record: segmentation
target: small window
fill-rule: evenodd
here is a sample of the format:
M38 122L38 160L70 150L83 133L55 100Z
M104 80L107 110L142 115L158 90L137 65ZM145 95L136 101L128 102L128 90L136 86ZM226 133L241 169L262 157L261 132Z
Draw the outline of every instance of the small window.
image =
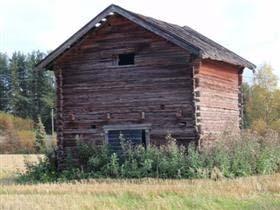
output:
M122 148L121 147L121 138L123 138L125 140L130 142L133 146L142 145L146 148L147 146L146 139L145 130L139 129L131 130L109 130L107 135L108 139L108 143L110 147L111 150L115 152L120 152Z
M118 64L119 66L126 65L134 65L135 63L135 54L133 53L129 53L125 54L119 54L118 57Z

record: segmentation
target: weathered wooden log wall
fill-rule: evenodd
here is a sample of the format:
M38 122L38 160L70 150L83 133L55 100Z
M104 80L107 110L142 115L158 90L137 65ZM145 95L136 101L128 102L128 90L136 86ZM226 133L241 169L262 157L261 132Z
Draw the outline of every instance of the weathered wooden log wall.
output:
M240 99L240 88L242 80L241 73L242 75L242 70L235 66L221 62L207 60L203 60L196 69L194 77L195 85L195 98L196 106L197 126L199 129L200 137L209 140L215 138L216 134L220 134L227 130L239 132L240 126L240 122L242 113ZM206 145L207 141L202 144Z
M61 123L58 132L62 132L58 136L64 139L59 141L64 148L76 147L75 136L79 135L82 140L101 145L104 141L103 125L151 123L151 144L161 144L168 131L180 142L185 143L196 139L197 135L195 127L193 95L193 71L189 53L182 49L118 15L113 15L97 30L91 32L55 62L56 71L61 70L62 75L58 74L58 102L59 106L58 115ZM119 66L113 61L117 54L135 52L135 65ZM206 78L203 82L207 83Z
M58 165L61 167L64 156L64 151L63 144L64 146L63 139L63 129L64 125L63 116L63 84L62 71L61 69L57 69L55 72L56 82L56 107L57 111L56 120L56 128L58 142L57 143L58 148L56 156L57 156Z

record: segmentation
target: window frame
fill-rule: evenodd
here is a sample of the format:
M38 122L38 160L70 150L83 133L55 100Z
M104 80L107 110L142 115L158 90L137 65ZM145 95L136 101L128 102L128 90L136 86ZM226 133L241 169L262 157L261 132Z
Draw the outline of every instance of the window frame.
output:
M112 60L112 62L113 66L118 67L124 67L135 66L136 64L135 60L136 61L135 57L136 59L136 55L135 52L122 52L120 53L114 54L112 57L113 62ZM122 65L118 64L120 63L120 56L123 55L129 55L132 54L133 56L133 63L131 64L126 64Z
M150 144L150 138L151 124L133 124L131 125L105 125L103 126L104 134L105 134L104 137L105 144L109 144L109 142L108 135L109 131L118 130L141 130L145 131L145 144L147 148Z

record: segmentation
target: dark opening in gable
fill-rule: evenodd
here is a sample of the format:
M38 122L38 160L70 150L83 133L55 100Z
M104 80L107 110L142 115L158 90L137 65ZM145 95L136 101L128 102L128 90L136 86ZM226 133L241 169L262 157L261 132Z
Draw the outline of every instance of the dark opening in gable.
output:
M119 54L118 57L118 65L133 65L135 62L135 54L133 53L128 53L124 54Z

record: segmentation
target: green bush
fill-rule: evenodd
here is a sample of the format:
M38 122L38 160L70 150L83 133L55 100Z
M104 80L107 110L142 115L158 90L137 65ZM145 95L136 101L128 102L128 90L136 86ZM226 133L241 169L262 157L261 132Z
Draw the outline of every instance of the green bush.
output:
M35 127L35 132L36 136L35 145L36 151L41 153L46 151L46 135L45 128L42 122L40 117L39 117Z
M96 147L77 141L77 158L81 163L75 164L73 158L73 151L69 150L66 151L65 170L58 172L57 173L53 154L48 154L46 158L41 160L38 165L27 165L27 172L21 175L20 181L37 181L41 182L58 181L63 181L75 179L98 178L141 178L145 177L162 178L174 178L178 179L183 178L210 178L216 180L226 177L228 178L258 174L269 174L280 171L280 145L279 136L272 133L268 136L257 136L249 132L238 136L232 136L228 135L224 136L211 147L198 151L194 144L189 145L187 148L183 146L177 146L176 140L169 136L166 140L166 144L160 147L150 146L146 149L142 146L134 146L128 141L121 138L121 151L113 152L105 145Z
M45 182L51 182L56 181L59 177L60 176L56 170L56 166L54 152L49 152L48 154L47 152L45 157L39 159L39 163L33 163L25 162L26 169L27 173L20 174L18 181L21 182L36 182L34 183L40 182L44 183Z

